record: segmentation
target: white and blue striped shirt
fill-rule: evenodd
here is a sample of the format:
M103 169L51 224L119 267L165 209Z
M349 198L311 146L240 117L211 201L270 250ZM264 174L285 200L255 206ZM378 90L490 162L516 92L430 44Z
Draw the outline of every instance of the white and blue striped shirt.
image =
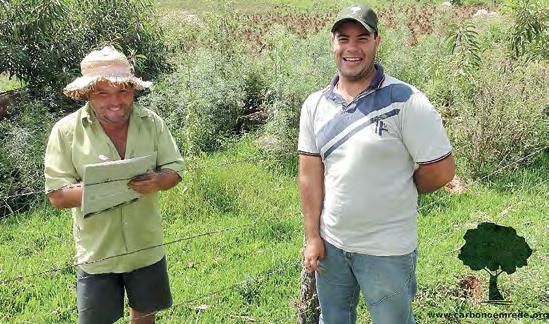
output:
M386 75L380 65L376 65L376 75L370 87L354 98L352 102L346 102L336 91L337 75L326 89L311 94L305 101L301 113L298 151L302 154L321 156L324 166L324 199L320 228L322 238L344 251L380 256L391 255L403 255L411 252L417 247L417 236L416 223L418 194L413 181L413 174L417 164L429 164L440 160L450 155L451 147L440 117L423 93L412 86Z

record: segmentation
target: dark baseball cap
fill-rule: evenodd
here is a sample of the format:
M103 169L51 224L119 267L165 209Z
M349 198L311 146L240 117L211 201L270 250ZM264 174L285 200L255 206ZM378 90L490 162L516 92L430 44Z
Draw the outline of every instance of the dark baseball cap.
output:
M368 6L364 5L354 5L349 7L342 10L338 15L331 30L333 34L343 22L348 21L355 21L359 23L364 26L365 29L371 33L378 32L378 18L376 14L373 9Z

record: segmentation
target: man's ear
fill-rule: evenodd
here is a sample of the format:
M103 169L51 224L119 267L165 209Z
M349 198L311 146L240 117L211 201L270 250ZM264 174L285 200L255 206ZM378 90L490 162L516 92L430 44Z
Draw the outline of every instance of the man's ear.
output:
M375 37L376 48L376 52L378 50L381 43L381 36L378 32L376 39Z

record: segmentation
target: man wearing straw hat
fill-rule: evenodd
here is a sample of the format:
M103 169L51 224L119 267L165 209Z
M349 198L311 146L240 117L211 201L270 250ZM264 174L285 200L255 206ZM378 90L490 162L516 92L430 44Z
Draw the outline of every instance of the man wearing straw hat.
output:
M76 244L77 282L77 303L80 323L111 323L123 316L124 292L128 295L132 323L154 323L156 311L170 307L172 303L167 272L157 191L171 189L182 180L183 160L177 146L163 120L153 112L134 104L134 93L152 85L132 75L132 68L126 57L109 45L101 50L90 52L81 63L82 75L64 88L64 94L74 99L88 100L83 107L58 121L51 131L45 156L46 191L50 201L55 208L72 208L73 220L73 233ZM81 213L83 169L85 165L144 156L156 155L155 168L147 173L129 181L127 186L143 195L135 201L86 217Z
M331 44L338 71L327 88L309 96L302 107L298 149L300 154L299 183L305 225L306 245L304 253L304 266L316 274L316 283L323 323L355 323L359 295L362 290L366 305L375 324L395 324L414 323L411 304L416 288L416 223L418 194L435 191L454 178L454 165L450 145L439 115L423 94L415 88L384 73L382 66L374 63L380 40L377 15L369 6L355 5L341 11L332 27Z

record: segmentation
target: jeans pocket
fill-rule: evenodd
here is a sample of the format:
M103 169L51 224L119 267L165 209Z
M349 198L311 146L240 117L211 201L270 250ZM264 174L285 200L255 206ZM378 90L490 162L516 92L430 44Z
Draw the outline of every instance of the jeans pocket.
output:
M385 256L381 257L373 256L368 256L367 264L365 264L364 271L356 271L359 282L365 296L366 302L368 306L376 306L388 300L393 300L408 299L415 285L415 252L400 256Z

